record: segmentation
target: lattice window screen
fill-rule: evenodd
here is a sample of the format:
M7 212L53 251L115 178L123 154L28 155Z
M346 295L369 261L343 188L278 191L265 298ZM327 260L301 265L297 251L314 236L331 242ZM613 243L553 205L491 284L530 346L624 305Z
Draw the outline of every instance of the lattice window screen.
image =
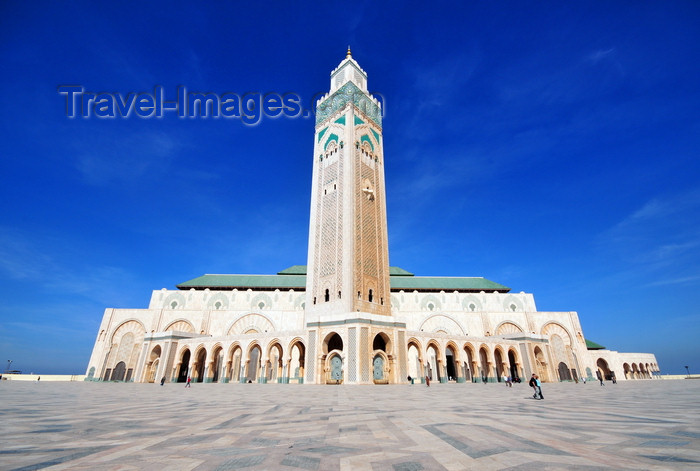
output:
M348 382L352 383L357 381L357 360L356 337L356 331L357 329L353 327L348 329L348 355L349 359L348 364Z
M314 330L309 331L309 336L308 345L305 362L306 374L306 379L305 381L309 384L313 384L315 379L316 353L316 331Z
M337 239L336 232L337 228L338 198L338 192L331 192L333 193L320 195L323 202L322 207L321 248L322 254L321 258L320 275L322 277L335 273L336 260L336 243ZM323 180L332 181L337 181L337 163L334 163L325 170Z
M366 327L362 327L360 337L360 358L361 382L369 382L370 378L369 363L369 329Z
M399 374L399 382L403 381L407 376L407 364L405 356L405 351L406 346L405 341L405 331L398 331L398 350Z
M343 252L343 234L344 230L343 223L343 208L342 204L344 192L344 186L342 182L344 174L344 155L345 149L340 149L339 153L337 174L338 186L336 198L338 207L337 214L337 224L338 230L336 236L336 252L335 256L336 270L336 286L337 290L341 289L343 285L342 278ZM350 293L346 293L346 297L352 294Z

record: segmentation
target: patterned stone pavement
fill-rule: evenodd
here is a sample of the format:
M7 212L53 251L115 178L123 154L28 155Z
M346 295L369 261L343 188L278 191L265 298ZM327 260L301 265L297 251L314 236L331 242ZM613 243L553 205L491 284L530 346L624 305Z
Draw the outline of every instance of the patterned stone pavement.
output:
M2 413L0 420L0 469L18 471L41 469L102 470L379 470L402 471L435 470L505 470L700 469L700 381L691 380L622 382L612 385L560 383L543 385L544 401L533 400L531 390L523 383L510 388L497 384L449 384L378 386L334 386L259 384L196 384L189 390L178 384L153 384L0 382Z

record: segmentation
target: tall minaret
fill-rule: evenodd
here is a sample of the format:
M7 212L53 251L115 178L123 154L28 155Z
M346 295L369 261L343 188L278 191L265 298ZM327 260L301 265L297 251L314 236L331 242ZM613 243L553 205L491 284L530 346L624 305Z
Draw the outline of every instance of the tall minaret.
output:
M306 294L306 320L311 322L337 319L345 313L362 313L391 315L383 148L381 103L367 91L367 75L353 58L349 46L346 57L331 74L330 92L317 101L314 147Z

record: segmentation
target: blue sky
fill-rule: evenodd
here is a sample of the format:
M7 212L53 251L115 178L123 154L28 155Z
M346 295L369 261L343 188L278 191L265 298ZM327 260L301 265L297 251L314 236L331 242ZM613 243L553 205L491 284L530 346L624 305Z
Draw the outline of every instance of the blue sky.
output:
M700 4L696 2L436 2L412 4L385 2L265 3L261 4L153 2L65 3L7 1L0 6L1 109L0 128L0 202L0 370L8 358L23 372L83 374L105 307L147 308L151 290L170 287L205 273L273 273L306 260L314 119L265 118L255 127L230 119L180 119L171 114L159 119L68 119L58 85L77 84L92 92L148 92L160 84L171 98L180 84L191 90L217 92L295 92L307 103L329 88L329 73L343 59L347 45L369 76L369 88L385 97L384 135L391 264L421 275L481 276L534 295L539 310L578 311L586 337L617 351L656 353L663 374L700 370L700 182Z

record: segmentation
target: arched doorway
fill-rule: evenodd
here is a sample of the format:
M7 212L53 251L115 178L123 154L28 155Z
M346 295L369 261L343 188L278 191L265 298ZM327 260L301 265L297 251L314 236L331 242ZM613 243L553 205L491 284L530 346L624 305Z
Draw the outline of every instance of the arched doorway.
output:
M266 373L267 382L281 382L283 374L283 361L282 348L279 343L275 342L270 348L268 352L268 359Z
M557 374L559 378L559 381L570 381L572 378L570 367L569 354L572 352L568 344L570 340L567 333L562 330L564 329L554 324L550 324L550 329L557 329L560 334L552 334L549 339L551 347L551 352L553 356L553 364L557 364Z
M646 369L644 364L640 363L639 362L639 367L642 378L648 378L647 370ZM611 375L612 377L612 374Z
M330 332L325 338L323 344L323 350L324 354L321 359L321 370L323 373L322 381L328 384L340 384L343 380L343 373L344 375L342 354L344 345L342 338L337 332Z
M373 379L376 384L385 382L384 365L386 364L382 355L376 354L373 360Z
M500 348L496 348L494 354L495 358L496 374L496 381L503 382L504 371L503 366L503 356L501 352Z
M201 348L197 353L195 362L193 366L193 376L192 381L200 383L204 381L205 365L207 353L205 348Z
M249 350L247 366L246 373L246 378L245 376L247 382L256 382L260 370L261 364L261 351L260 347L256 344Z
M537 374L542 382L546 382L549 381L549 377L547 369L547 363L543 351L539 347L535 347L534 351Z
M139 361L144 364L148 364L148 358L139 359L139 357L144 338L145 330L140 322L132 320L125 322L119 326L111 336L111 341L112 347L105 364L109 366L114 365L108 378L107 374L111 370L108 368L105 372L105 379L111 379L117 381L130 381ZM122 375L121 368L120 363L124 363L124 372Z
M558 370L559 378L560 381L571 381L572 379L569 368L568 367L564 362L560 362L558 366Z
M341 383L343 379L343 362L341 357L337 353L331 357L330 362L330 379L337 384Z
M631 376L631 369L628 363L624 363L623 366L623 368L625 379L633 379L629 376Z
M378 332L373 339L372 366L372 379L375 384L387 384L390 382L391 374L391 366L390 361L391 357L392 345L390 337L385 332Z
M291 356L289 362L287 374L288 378L287 382L303 383L304 371L304 363L305 349L303 343L300 341L296 341L291 347Z
M326 342L326 347L327 353L334 350L343 351L343 341L340 335L335 332L327 337Z
M515 353L513 350L509 350L508 355L508 359L510 367L510 376L514 382L519 382L520 378L520 375L518 371L518 365L516 359Z
M420 379L422 382L422 370L420 362L421 362L418 346L414 343L410 343L408 347L408 375L413 379Z
M229 381L235 382L239 382L242 380L241 375L241 368L242 350L240 346L236 345L233 349L231 353L231 364L229 368Z
M483 347L479 350L480 366L480 372L479 379L485 383L489 381L489 376L490 370L488 358L488 353L485 347Z
M211 356L210 367L209 375L211 379L211 382L219 382L221 376L222 360L222 356L223 348L220 346L216 346Z
M446 352L446 367L447 381L452 380L456 381L458 376L457 371L455 359L456 356L453 347L447 345Z
M161 355L161 347L158 345L152 349L147 366L146 370L145 381L150 383L154 383L156 379L156 376L159 364L159 360Z
M182 353L182 358L180 362L178 371L177 376L177 382L180 383L186 382L188 376L188 372L191 354L188 348Z
M426 375L431 381L435 380L440 381L439 358L439 354L437 346L435 344L431 344L427 349L426 368Z
M467 345L463 348L466 354L466 360L463 365L464 371L464 375L467 381L477 382L476 379L479 375L475 374L478 368L474 358L474 354L471 346Z
M386 352L387 340L385 337L385 334L379 333L374 337L373 344L373 350L378 350Z
M611 372L606 361L604 359L600 358L596 361L596 365L602 376L605 380L610 380L611 378Z
M126 363L122 361L118 363L117 364L113 370L111 377L111 381L123 381L125 377L126 367Z

